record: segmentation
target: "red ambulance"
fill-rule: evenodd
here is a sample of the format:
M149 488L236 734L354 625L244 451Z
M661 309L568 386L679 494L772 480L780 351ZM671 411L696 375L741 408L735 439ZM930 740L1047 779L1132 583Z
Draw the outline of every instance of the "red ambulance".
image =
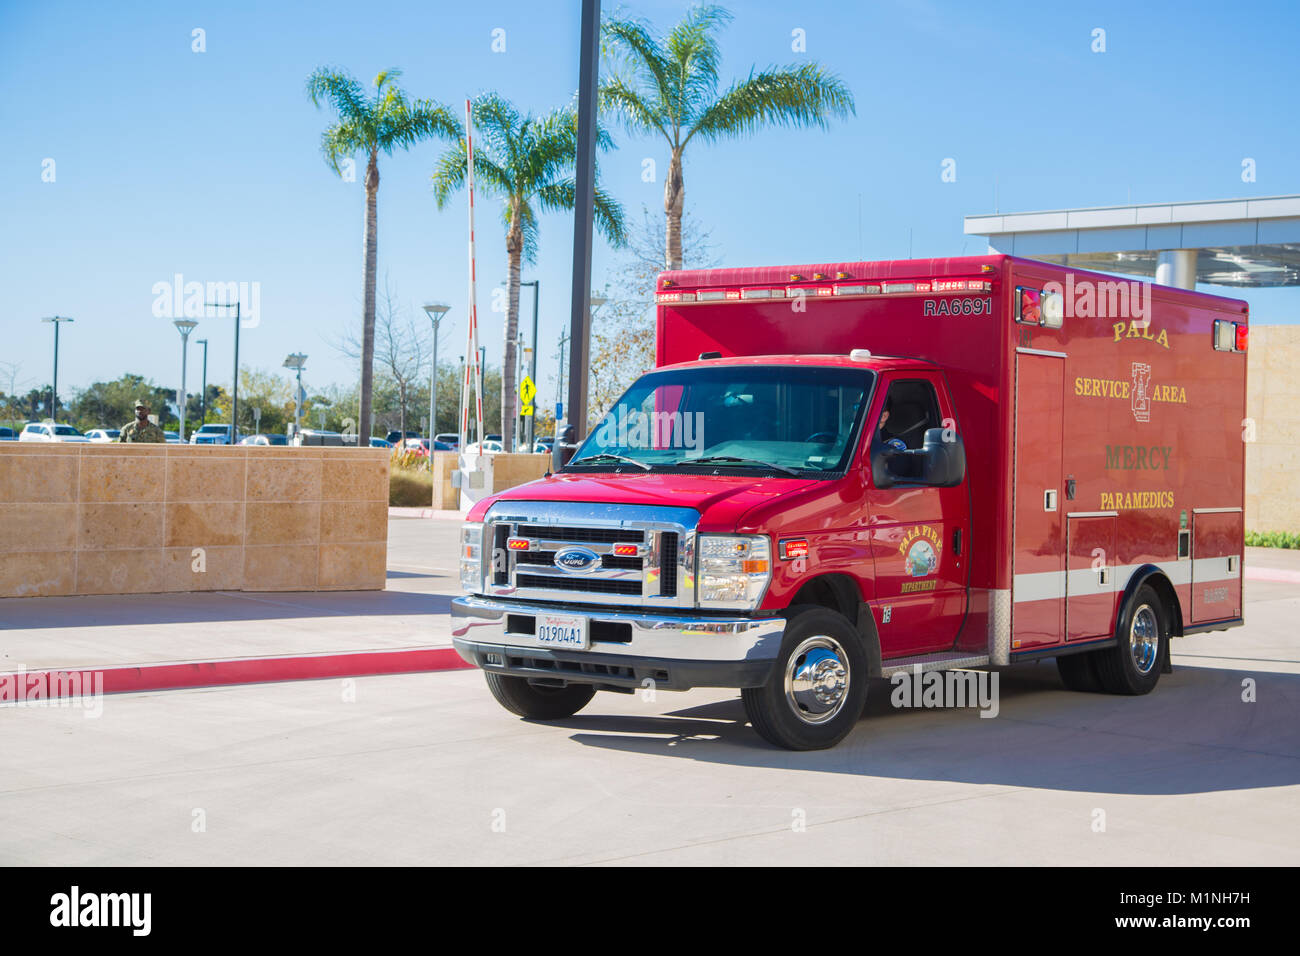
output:
M541 719L571 716L599 690L739 688L752 725L768 742L796 750L833 746L860 718L870 679L916 669L988 668L1053 656L1068 689L1145 695L1168 668L1170 638L1241 625L1247 306L1240 301L1000 255L974 257L665 272L657 280L657 367L636 381L558 473L477 502L462 531L460 567L465 596L452 603L454 644L461 656L483 669L496 699L515 714Z

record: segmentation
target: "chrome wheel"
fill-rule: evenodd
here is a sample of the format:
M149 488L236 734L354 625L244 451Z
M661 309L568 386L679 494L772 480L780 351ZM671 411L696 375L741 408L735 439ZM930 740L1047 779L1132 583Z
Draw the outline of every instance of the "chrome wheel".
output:
M819 635L807 638L796 647L789 657L785 672L784 685L786 700L794 714L807 724L819 724L830 720L841 710L848 695L850 672L847 655L843 647L832 637Z
M1150 605L1142 604L1133 615L1130 627L1130 650L1134 666L1138 673L1144 675L1148 674L1155 665L1159 650L1159 626L1155 612Z

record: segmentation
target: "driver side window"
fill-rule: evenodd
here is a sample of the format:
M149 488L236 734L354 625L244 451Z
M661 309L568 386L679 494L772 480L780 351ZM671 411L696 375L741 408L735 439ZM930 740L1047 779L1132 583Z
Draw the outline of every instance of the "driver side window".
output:
M920 456L906 454L923 448L926 429L943 427L934 385L927 380L902 380L891 383L873 438L873 458L878 454L885 454L885 466L891 477L900 482L920 482L924 480L923 462Z

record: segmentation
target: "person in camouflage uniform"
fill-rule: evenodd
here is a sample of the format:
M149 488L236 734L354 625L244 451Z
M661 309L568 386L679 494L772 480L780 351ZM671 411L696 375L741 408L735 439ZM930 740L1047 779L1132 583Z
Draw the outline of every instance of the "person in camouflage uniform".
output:
M150 406L139 400L135 406L136 419L121 428L118 441L123 442L150 443L166 443L165 433L156 425L149 421Z

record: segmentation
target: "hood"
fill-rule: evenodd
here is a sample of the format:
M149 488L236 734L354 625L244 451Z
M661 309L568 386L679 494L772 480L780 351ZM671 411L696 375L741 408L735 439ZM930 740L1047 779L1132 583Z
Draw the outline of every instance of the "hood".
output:
M819 484L816 480L778 476L729 476L674 474L624 474L563 474L537 480L505 491L477 503L468 516L468 520L480 520L490 504L498 500L521 501L555 501L683 507L693 508L701 513L700 531L733 532L744 514L755 507Z

